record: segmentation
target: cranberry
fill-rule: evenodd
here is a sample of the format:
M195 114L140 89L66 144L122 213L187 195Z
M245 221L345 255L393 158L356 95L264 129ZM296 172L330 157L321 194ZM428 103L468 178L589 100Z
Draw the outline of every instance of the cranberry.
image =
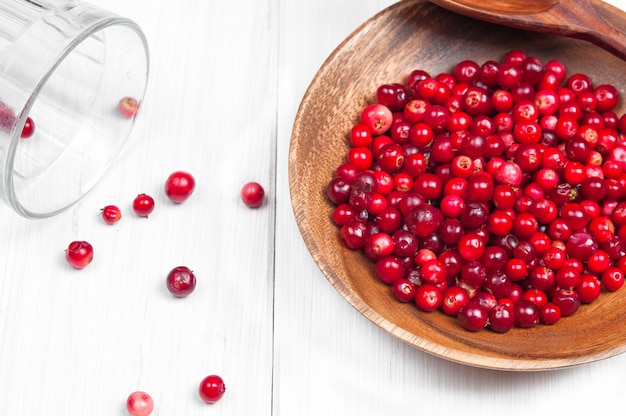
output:
M387 106L392 111L398 111L403 109L409 98L409 93L408 88L403 85L398 83L386 84L380 86L377 91L377 100L382 104Z
M443 294L443 298L441 306L442 311L448 315L453 316L457 316L461 308L471 300L467 291L459 286L450 286L445 290Z
M349 221L343 225L340 229L339 235L341 242L342 240L343 245L351 249L358 249L364 246L367 240L367 235L366 231L367 227L365 223L355 218Z
M561 312L558 306L551 302L546 303L540 307L540 322L547 325L552 325L556 323L560 320L561 316Z
M209 404L213 404L217 402L222 398L226 391L226 387L223 380L220 376L216 375L209 375L204 378L201 382L199 386L199 396L204 402Z
M393 115L390 109L386 106L382 104L376 103L368 106L361 112L360 119L361 123L369 127L373 135L380 135L386 132L391 127Z
M481 71L481 67L475 62L470 60L466 60L457 64L453 70L452 74L457 81L457 82L464 83L469 85L473 84L475 80L479 77Z
M562 316L564 317L573 315L580 307L580 298L578 294L575 290L571 289L557 289L552 295L551 299L552 303L559 307Z
M133 201L133 205L132 206L134 211L138 216L143 217L147 217L153 212L155 204L154 199L150 196L144 193L137 196Z
M65 257L67 262L73 267L77 269L83 269L93 261L94 251L92 246L89 242L85 241L72 241L69 245L65 252Z
M120 208L114 205L108 205L101 209L101 216L104 222L110 225L117 223L121 219L122 215Z
M416 288L414 283L407 279L401 278L394 282L392 286L392 292L395 298L400 302L404 303L411 302L415 296Z
M470 331L478 331L483 329L488 324L488 311L482 306L476 302L472 302L470 301L460 308L457 317L458 321L463 328Z
M194 291L196 284L196 277L192 270L185 266L177 266L170 271L167 275L166 282L167 287L170 293L176 297L181 298L186 297Z
M129 97L123 97L119 102L117 107L119 112L123 117L128 118L134 118L139 110L140 103L135 98Z
M446 280L447 276L444 264L436 258L434 258L425 262L421 265L422 277L422 281L426 283L435 284L433 285L439 284Z
M522 175L523 171L517 163L510 161L506 161L501 164L497 171L495 179L498 183L505 184L513 186L519 186L522 181Z
M263 203L265 199L265 191L263 187L259 183L255 182L248 182L242 187L240 192L240 196L245 205L251 208L256 208L260 207Z
M408 214L405 219L407 226L412 233L419 237L423 237L436 231L443 220L443 215L439 209L429 204L423 204L411 210Z
M603 272L601 276L600 280L603 286L609 291L613 292L621 288L624 284L624 272L620 269L616 267L611 267Z
M437 310L441 306L443 299L443 295L440 289L436 285L428 283L426 283L417 287L414 300L418 308L423 311L429 312Z
M470 86L464 94L462 103L464 112L472 116L487 115L491 113L492 109L491 97L485 89L478 87Z
M536 304L531 301L522 299L514 305L514 326L521 328L528 328L533 327L539 323L540 317L540 312L539 308Z
M483 286L483 289L489 293L490 293L497 299L507 296L509 294L512 282L509 276L507 276L504 272L498 271L492 271L487 274L487 277Z
M404 272L405 268L400 257L390 255L389 256L385 256L376 261L375 266L375 272L378 278L383 282L389 284L393 284L398 280L404 277Z
M464 228L470 230L476 230L484 226L488 222L489 216L488 207L484 203L469 201L463 207L460 213L459 218Z
M32 118L31 117L27 117L24 124L20 137L23 139L29 138L33 136L35 129L35 124Z
M418 238L413 234L408 231L403 229L399 229L392 233L393 247L393 254L401 257L408 256L413 256L417 253L418 247Z
M580 278L580 283L575 289L579 297L581 303L590 303L597 299L600 296L602 288L600 280L595 276L587 274Z
M195 188L195 179L190 173L183 171L176 171L169 175L169 176L166 180L164 188L166 196L174 203L181 203L187 200L193 192Z
M548 296L545 291L534 288L530 288L523 292L521 298L523 300L527 300L532 302L540 308L542 308L548 301ZM534 285L531 286L534 287Z
M363 124L358 124L352 127L349 138L351 147L368 147L372 142L372 135L371 131L367 125Z
M568 239L566 245L566 249L568 253L578 259L585 261L589 259L598 249L599 245L592 235L586 232L578 232L571 235Z
M555 273L551 268L547 267L538 266L530 270L528 278L530 283L532 287L538 290L544 291L548 291L554 287L556 278Z
M464 260L469 261L481 259L484 254L485 248L485 243L483 239L475 232L469 232L460 238L458 245L458 249L459 253Z
M489 321L489 328L496 332L504 333L509 331L513 327L515 322L514 311L508 306L504 304L498 304L491 308L488 313Z
M141 391L137 391L130 394L127 399L126 404L126 408L130 416L148 416L152 413L154 406L154 402L151 396L147 393Z
M372 149L364 147L354 147L349 149L347 158L349 163L356 165L359 169L364 170L368 169L371 167L373 160L373 153ZM385 135L380 137L386 137ZM389 139L390 143L391 141L390 137Z

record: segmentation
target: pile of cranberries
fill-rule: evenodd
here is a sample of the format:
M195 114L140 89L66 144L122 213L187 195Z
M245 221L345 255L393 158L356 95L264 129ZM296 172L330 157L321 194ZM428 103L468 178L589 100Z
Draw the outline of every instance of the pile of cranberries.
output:
M462 327L473 332L487 327L496 332L554 323L598 298L602 292L616 292L624 283L626 257L626 116L617 116L618 88L610 84L594 85L590 77L582 73L568 74L563 63L557 60L547 62L514 49L497 61L478 62L467 60L457 63L450 72L431 75L423 70L413 70L404 82L378 86L375 102L362 110L359 121L350 129L348 155L326 187L326 194L335 207L331 215L345 247L362 251L374 264L376 278L389 285L391 294L400 302L412 302L422 311L440 311L456 318Z

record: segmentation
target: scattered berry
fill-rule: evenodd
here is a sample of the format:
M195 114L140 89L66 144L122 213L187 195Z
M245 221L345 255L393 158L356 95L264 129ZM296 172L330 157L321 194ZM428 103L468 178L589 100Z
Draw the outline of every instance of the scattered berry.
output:
M26 139L26 138L30 138L34 133L35 129L35 124L32 118L28 117L27 118L24 124L21 134L21 138Z
M152 412L154 407L154 403L152 397L147 393L141 391L137 391L130 394L127 399L126 404L126 408L130 416L149 416Z
M207 403L211 404L215 403L220 400L226 391L226 387L221 377L217 375L209 375L202 380L199 387L199 394L202 400Z
M65 252L66 254L66 260L73 268L80 269L84 268L92 262L93 258L93 248L91 244L85 241L72 241L69 245Z
M182 298L187 296L194 291L196 284L196 278L192 270L185 266L177 266L170 271L167 276L166 282L168 290L176 297Z
M119 101L118 106L118 110L121 115L126 118L131 118L135 117L138 111L139 107L139 102L135 98L129 97L124 97Z
M241 198L245 205L251 208L256 208L262 205L264 201L265 196L265 192L263 188L259 183L255 182L249 182L244 185L241 190Z
M144 193L142 193L135 198L133 202L133 209L136 214L141 217L146 217L153 212L155 203L152 197Z
M120 208L114 205L108 205L101 209L101 215L104 222L111 225L117 223L121 219L122 215Z
M175 171L167 179L165 183L165 193L170 200L175 203L182 203L190 197L195 188L195 179L190 173L183 171Z

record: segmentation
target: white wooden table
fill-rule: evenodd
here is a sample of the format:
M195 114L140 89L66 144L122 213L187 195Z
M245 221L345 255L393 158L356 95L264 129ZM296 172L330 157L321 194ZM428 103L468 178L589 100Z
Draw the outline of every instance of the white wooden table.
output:
M126 396L137 389L149 392L156 402L154 416L227 415L311 415L504 414L509 415L586 413L611 414L621 409L626 355L583 366L551 372L511 373L472 368L442 360L403 344L378 328L352 309L327 282L304 246L292 214L288 188L287 160L292 124L301 99L314 74L334 48L360 24L394 0L249 0L233 1L199 0L162 1L92 0L96 4L138 21L151 45L151 70L148 93L130 145L122 159L96 189L71 210L45 221L25 220L1 206L0 210L0 415L67 416L123 416ZM193 172L199 185L191 199L176 207L165 198L161 186L169 173L180 168ZM196 291L186 299L175 299L165 290L165 274L176 265L189 265L199 277ZM80 272L65 264L63 252L70 240L85 239L95 246L95 261ZM228 389L222 401L209 407L197 395L198 382L211 372L223 376ZM239 201L239 188L250 179L265 185L269 198L262 208L251 211ZM136 218L130 211L131 200L141 191L154 195L158 207L148 219ZM107 227L98 217L99 209L108 203L118 204L126 214L119 224ZM625 0L610 1L626 10Z

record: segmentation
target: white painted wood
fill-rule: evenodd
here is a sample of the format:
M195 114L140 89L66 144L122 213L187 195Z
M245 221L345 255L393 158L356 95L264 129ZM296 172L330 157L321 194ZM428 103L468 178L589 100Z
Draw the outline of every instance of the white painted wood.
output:
M626 366L625 356L564 371L518 374L477 369L451 363L410 348L377 328L343 301L321 274L302 242L292 214L288 188L287 159L292 123L302 96L318 68L337 45L366 19L394 2L390 0L256 0L235 2L198 0L174 2L139 0L92 0L97 4L136 20L145 31L151 46L151 71L148 95L126 154L96 189L70 211L45 221L27 221L0 206L0 415L93 416L125 415L124 403L128 393L141 388L156 399L155 415L340 415L453 414L518 414L579 411L607 414L621 405L621 378ZM161 192L165 177L175 169L187 169L197 177L198 187L190 201L174 207ZM198 275L198 290L186 299L173 299L164 287L165 273L180 263L192 267ZM63 249L74 239L88 239L96 249L96 260L86 270L72 270L63 261ZM223 400L212 407L202 403L197 394L198 382L212 372L224 376L228 390ZM256 211L245 208L238 199L239 188L248 180L260 181L269 193L268 203ZM142 191L153 194L158 206L149 219L136 218L129 209L133 197ZM98 218L98 210L107 203L119 204L126 214L118 226L105 226ZM626 10L625 1L613 0L615 4Z

